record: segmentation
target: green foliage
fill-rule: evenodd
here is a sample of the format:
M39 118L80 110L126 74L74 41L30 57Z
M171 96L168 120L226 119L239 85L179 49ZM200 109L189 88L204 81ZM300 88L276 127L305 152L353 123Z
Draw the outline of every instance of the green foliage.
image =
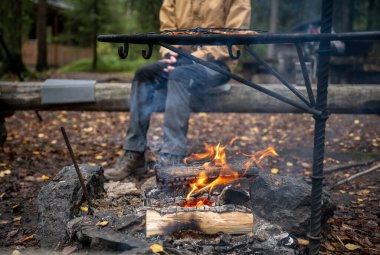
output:
M135 60L122 61L116 56L100 56L98 60L98 64L95 70L92 69L92 59L81 59L74 62L61 68L57 71L64 72L124 72L132 74L141 66L148 62L142 58Z

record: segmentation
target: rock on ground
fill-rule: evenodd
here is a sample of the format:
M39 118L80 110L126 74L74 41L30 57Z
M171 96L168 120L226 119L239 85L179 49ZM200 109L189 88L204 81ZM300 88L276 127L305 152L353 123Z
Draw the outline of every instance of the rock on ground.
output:
M79 207L84 200L83 192L81 188L79 180L74 167L73 166L69 166L63 168L50 183L43 187L39 193L37 199L38 215L37 238L39 239L41 247L51 249L63 244L67 238L66 225L79 211ZM85 164L79 166L81 172L83 176L89 194L92 198L97 197L104 192L104 187L103 189L105 179L103 175L103 169L100 167L91 167Z
M260 173L252 185L251 196L252 205L254 213L272 223L279 225L286 231L292 233L306 234L309 229L310 210L311 198L311 186L301 179L287 176L271 175ZM322 212L322 219L325 221L332 216L335 209L335 205L330 198L328 193L324 192L322 197L323 201Z

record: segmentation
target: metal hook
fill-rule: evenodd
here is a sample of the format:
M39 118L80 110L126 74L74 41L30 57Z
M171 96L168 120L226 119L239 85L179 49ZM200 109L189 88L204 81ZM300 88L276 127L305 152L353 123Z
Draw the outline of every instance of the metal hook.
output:
M146 50L142 50L142 55L144 59L148 59L151 58L153 50L153 44L148 44L148 53Z
M235 60L239 59L241 54L239 49L238 51L237 49L236 53L236 55L237 56L233 55L232 49L232 45L228 45L227 48L228 46L229 57L234 60Z
M118 49L118 53L121 59L123 59L127 58L129 49L129 45L128 43L124 43L124 45L119 47Z

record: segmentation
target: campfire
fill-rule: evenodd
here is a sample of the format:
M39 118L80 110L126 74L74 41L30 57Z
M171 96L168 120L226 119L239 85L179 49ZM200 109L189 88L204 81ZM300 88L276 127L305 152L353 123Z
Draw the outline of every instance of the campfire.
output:
M186 198L186 202L182 207L193 207L206 205L210 205L213 203L207 199L209 198L197 198L191 201L191 196L199 194L208 191L210 194L216 186L228 184L241 177L244 177L249 169L254 164L262 168L261 162L268 157L276 157L278 154L273 147L269 147L264 150L259 151L250 156L245 154L242 154L250 158L244 164L245 170L242 174L230 167L227 161L227 156L226 154L227 146L221 146L220 143L215 146L205 143L205 152L200 154L193 154L184 159L184 163L188 164L194 161L207 160L202 166L205 170L201 170L198 176L189 185L191 189ZM215 173L219 172L218 178L214 179L210 175L211 173ZM236 137L229 144L231 147L236 140Z
M209 234L221 232L233 234L251 233L255 220L252 213L250 203L250 182L257 175L257 171L264 168L263 163L266 158L279 156L272 146L251 154L233 151L232 147L237 138L233 138L228 145L204 143L204 152L192 154L183 160L185 165L162 168L156 170L157 181L161 188L147 194L147 203L150 207L147 212L146 236L169 234L176 231L193 229Z

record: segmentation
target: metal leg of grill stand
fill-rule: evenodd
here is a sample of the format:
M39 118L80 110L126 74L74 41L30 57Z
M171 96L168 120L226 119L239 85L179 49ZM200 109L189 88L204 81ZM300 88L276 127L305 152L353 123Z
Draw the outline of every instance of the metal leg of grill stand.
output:
M327 107L328 77L330 57L330 41L321 41L319 49L318 74L317 97L316 108L323 113L319 115L314 115L315 120L314 139L313 164L312 187L311 200L310 234L309 232L308 236L310 240L309 250L309 254L314 255L319 254L321 235L321 224L322 202L323 174L324 146L325 148L325 132L326 122L329 115L326 109ZM331 33L332 19L333 1L329 0L323 0L322 5L321 33Z

